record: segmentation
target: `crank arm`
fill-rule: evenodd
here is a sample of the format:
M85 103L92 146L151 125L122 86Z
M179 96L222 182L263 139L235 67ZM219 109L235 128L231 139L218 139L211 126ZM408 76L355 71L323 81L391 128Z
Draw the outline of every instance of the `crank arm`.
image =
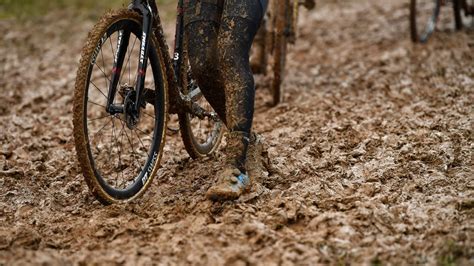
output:
M192 105L192 109L190 113L200 119L208 118L216 122L220 121L219 120L218 115L214 112L209 112L204 109L197 104L198 103L193 102Z
M199 87L194 88L191 92L187 94L188 97L194 101L196 101L198 97L202 95L202 93Z
M206 111L197 104L198 103L193 102L192 98L198 96L200 92L197 88L191 93L187 95L182 94L180 98L179 104L185 111L202 119L206 117L213 118L213 114ZM144 88L142 96L142 106L147 103L153 105L155 105L156 94L154 90L148 88Z

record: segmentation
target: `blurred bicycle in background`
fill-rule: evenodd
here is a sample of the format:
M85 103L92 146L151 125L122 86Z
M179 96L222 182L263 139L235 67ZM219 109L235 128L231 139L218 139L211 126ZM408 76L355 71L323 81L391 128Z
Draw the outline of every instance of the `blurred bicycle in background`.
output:
M304 6L309 10L315 8L315 0L270 0L265 18L257 35L252 49L251 64L254 74L261 74L270 78L271 82L270 87L270 91L272 95L272 99L271 106L275 106L280 103L282 98L281 85L283 83L286 60L287 47L289 43L294 44L297 38L297 26L299 14L299 7Z
M451 20L448 18L440 16L441 8L448 5L452 5L454 13L455 30L461 30L465 25L473 24L474 6L474 0L411 0L410 7L410 22L411 38L413 42L426 43L437 27L441 25L444 26L450 24Z

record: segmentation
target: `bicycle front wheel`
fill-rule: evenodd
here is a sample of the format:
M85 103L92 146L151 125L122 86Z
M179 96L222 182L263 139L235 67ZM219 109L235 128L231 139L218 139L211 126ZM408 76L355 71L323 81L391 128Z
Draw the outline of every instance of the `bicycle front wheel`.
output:
M116 203L133 200L142 194L150 184L158 169L165 140L167 86L164 62L159 52L156 37L151 38L149 54L149 66L146 72L145 89L148 99L141 101L139 120L132 126L127 121L127 106L136 96L136 73L139 63L142 32L141 16L135 12L125 9L105 15L90 33L83 51L76 80L74 98L74 135L77 155L86 182L94 196L104 204ZM126 45L120 51L126 51L121 70L113 67L117 60L119 47ZM122 107L122 111L111 112L107 107L107 97L112 97L114 106ZM119 75L116 89L112 89L112 72Z

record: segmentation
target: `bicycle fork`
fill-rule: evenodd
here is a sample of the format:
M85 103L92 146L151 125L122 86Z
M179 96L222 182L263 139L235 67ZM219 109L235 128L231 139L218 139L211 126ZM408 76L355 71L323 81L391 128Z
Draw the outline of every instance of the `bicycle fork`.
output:
M124 98L124 104L114 104L114 99L116 95L119 82L124 61L128 48L131 32L130 28L119 32L117 44L117 50L114 56L114 63L112 71L112 75L107 97L106 111L112 115L120 113L125 114L128 128L130 128L135 126L138 122L140 115L140 107L144 105L145 103L142 96L148 90L144 87L145 85L146 71L148 63L148 56L150 39L153 22L153 13L152 8L147 1L139 0L133 0L129 8L139 11L143 15L141 43L135 90L132 87L128 88L124 88L128 91ZM149 103L155 103L152 99Z
M145 81L149 50L154 20L154 14L155 6L151 7L149 1L145 0L134 0L128 8L138 11L143 16L141 41L139 63L136 80L136 84L135 88L131 87L125 88L124 104L114 104L114 99L116 95L119 84L121 72L129 43L131 31L127 30L119 33L117 48L112 73L112 77L108 92L106 110L110 115L120 114L124 114L128 128L133 128L138 123L140 116L140 108L147 103L154 104L155 94L153 90L145 88ZM179 0L178 5L178 16L176 38L175 51L173 61L174 77L176 84L176 102L174 103L180 112L187 112L201 118L207 116L216 119L214 115L206 111L194 102L193 94L184 95L178 87L182 86L181 80L186 73L181 73L181 66L182 60L184 28L183 13L184 0ZM195 95L200 91L194 91Z

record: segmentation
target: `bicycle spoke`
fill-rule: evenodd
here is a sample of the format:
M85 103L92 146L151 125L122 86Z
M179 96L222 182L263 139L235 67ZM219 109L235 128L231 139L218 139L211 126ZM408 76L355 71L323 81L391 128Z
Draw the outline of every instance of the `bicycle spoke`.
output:
M122 127L120 133L120 138L119 142L121 143L121 148L123 147L122 142L124 134L125 128L125 124L119 119L120 124L121 122ZM123 171L124 172L125 169L124 169L121 171L122 179L126 179L124 177Z
M123 77L124 75L122 74L126 73L126 68L128 68L128 84L130 84L130 81L131 73L129 65L130 57L133 52L133 48L135 47L135 43L137 40L135 37L135 41L133 41L132 49L130 51L130 45L127 46L127 52L125 55L126 57L128 53L128 57L126 62L125 60L125 64L122 65L122 69L120 75L119 84L122 84ZM130 33L130 36L132 36L132 33ZM130 41L129 42L130 44Z
M91 139L93 140L89 142L93 143L95 139L95 136L99 134L110 122L110 121L108 122L100 129L94 134L92 135L90 139Z
M99 87L95 85L95 84L91 79L90 83L104 96L107 100L107 96L98 88Z
M101 47L101 53L102 63L103 63L102 65L104 69L107 69L105 65L105 61L103 55L102 44ZM103 70L102 72L104 75L106 81L106 85L108 88L107 81L108 80L110 81L105 74Z
M119 149L117 143L117 141L115 135L115 124L116 123L112 122L112 129L111 142L115 143L115 147L116 145L117 149ZM118 151L119 160L118 165L119 170L121 167L121 153L122 152ZM117 182L119 174L117 170L115 174L115 184L117 184ZM112 120L114 119L112 116Z
M135 129L140 132L146 136L149 136L149 133L147 133L137 127Z
M137 158L138 156L135 152L135 148L133 144L133 138L129 138L131 137L127 134L127 130L125 130L125 135L127 138L130 145L132 149L132 153L133 155L132 157L136 164L136 165L132 171L133 174L134 172L134 170L138 170L138 173L136 174L140 175L141 170L140 165L140 163ZM138 169L134 169L137 167L138 167Z
M109 36L109 41L112 51L113 60L115 63L116 58L115 60L115 51L114 51L112 42L110 37Z
M135 152L133 142L130 138L131 137L127 134L126 130L124 131L129 143L131 146L133 156L132 157L137 165L139 169L137 170L139 170L138 175L141 172L139 160L138 162L137 158L137 154Z
M97 118L92 119L88 119L88 122L93 121L100 120L106 118L111 117L111 115L107 115Z
M95 67L96 65L98 69L103 73L104 77L106 80L106 87L107 85L107 81L111 82L110 78L109 78L103 69L96 63L94 63Z
M103 105L99 104L92 101L88 100L88 103L92 103L92 104L105 108L107 108Z
M141 146L143 149L146 155L147 153L148 155L147 150L140 137L134 129L133 131L138 138L139 142L140 142Z
M135 129L143 134L147 136L149 136L149 133L144 132L142 129L138 128L138 125ZM119 119L123 124L127 124L125 123L127 122L122 119L117 117L117 119Z

